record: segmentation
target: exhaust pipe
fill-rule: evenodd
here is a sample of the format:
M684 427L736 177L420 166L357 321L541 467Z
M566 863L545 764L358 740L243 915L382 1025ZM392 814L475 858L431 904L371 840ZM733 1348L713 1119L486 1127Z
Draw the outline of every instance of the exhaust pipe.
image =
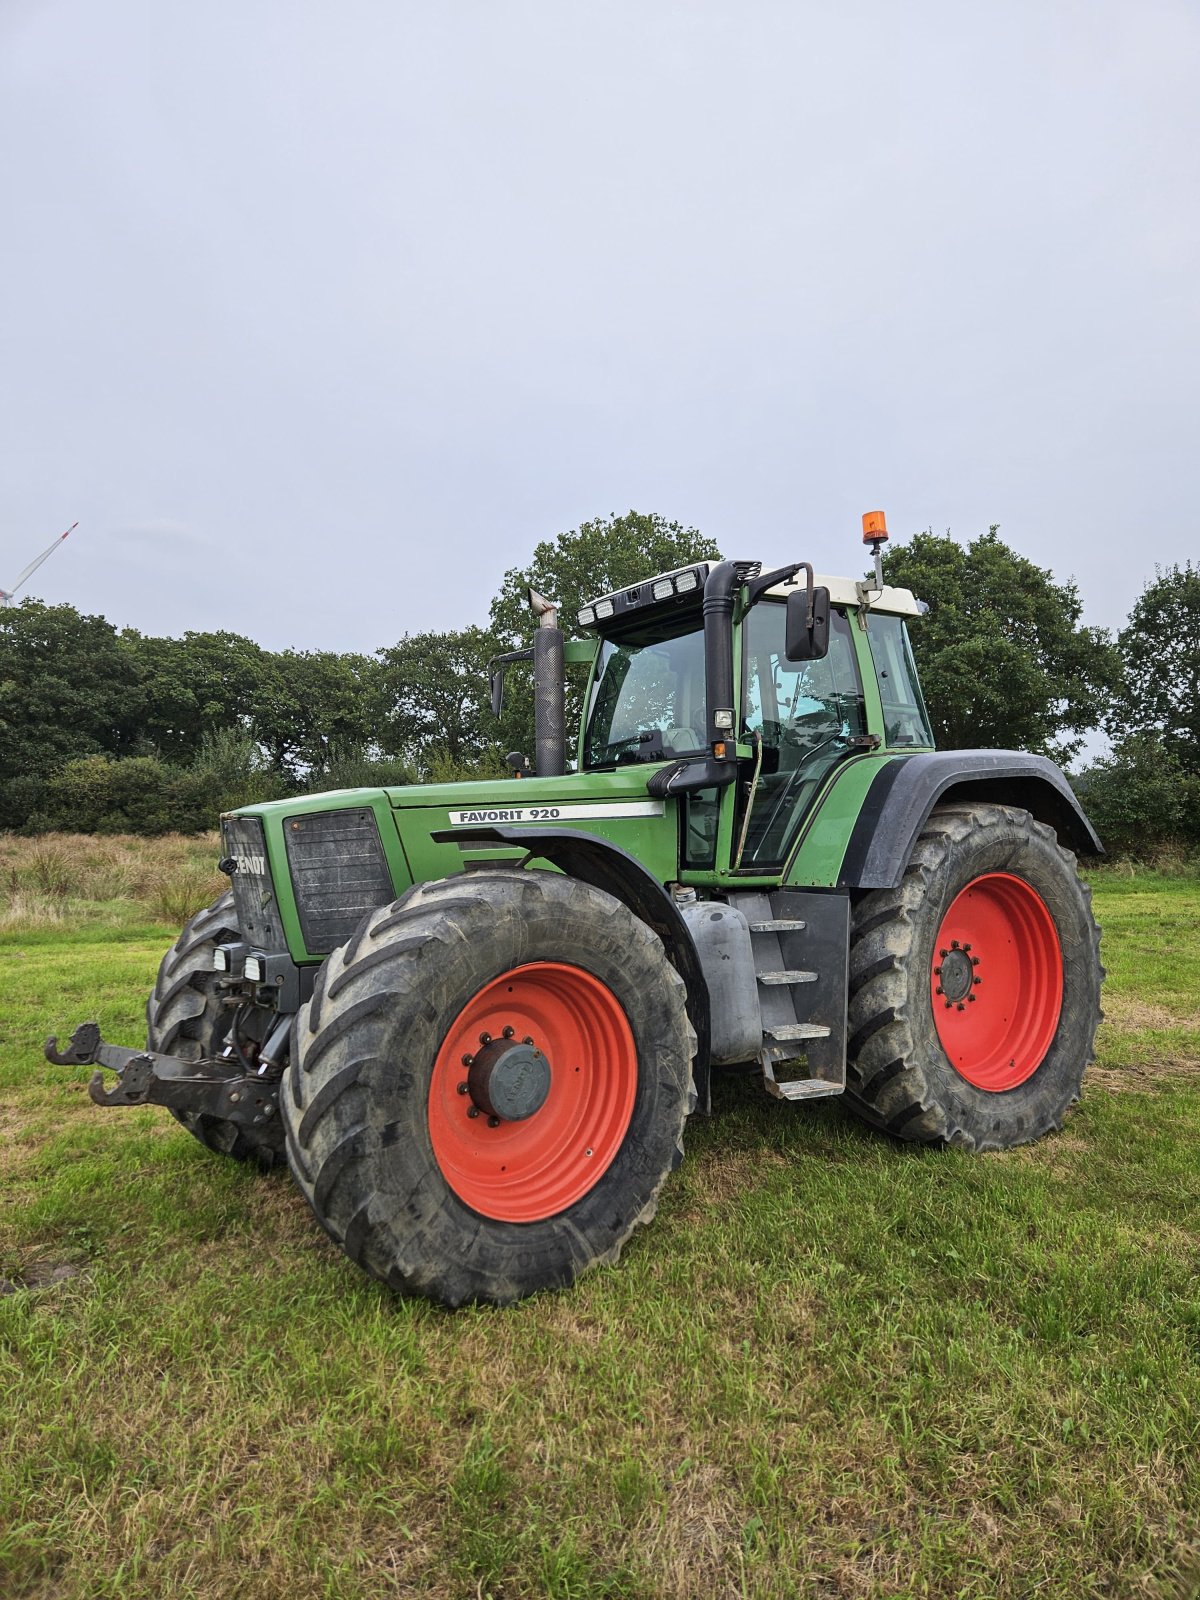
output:
M563 775L566 769L564 633L557 625L557 606L530 587L528 593L529 603L539 618L533 644L533 671L535 706L535 772L538 777Z

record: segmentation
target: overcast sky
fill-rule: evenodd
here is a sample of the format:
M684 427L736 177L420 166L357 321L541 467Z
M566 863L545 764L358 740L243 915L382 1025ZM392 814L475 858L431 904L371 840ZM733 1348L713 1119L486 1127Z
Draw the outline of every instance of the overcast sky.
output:
M1159 0L825 4L402 0L314 5L252 0L0 0L0 585L76 517L80 527L30 589L154 633L227 627L274 647L372 649L411 631L481 622L505 567L526 562L536 542L596 515L637 507L696 525L732 554L859 572L861 511L884 507L894 538L928 527L970 537L995 521L1013 547L1081 585L1088 620L1117 627L1152 568L1199 553L1200 6Z

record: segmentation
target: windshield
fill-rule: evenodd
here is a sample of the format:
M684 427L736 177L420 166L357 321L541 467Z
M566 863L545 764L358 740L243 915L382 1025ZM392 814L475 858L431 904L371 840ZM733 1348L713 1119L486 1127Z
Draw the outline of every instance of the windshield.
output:
M604 640L600 646L584 745L584 766L590 768L704 752L707 722L704 679L704 643L702 627L668 638Z

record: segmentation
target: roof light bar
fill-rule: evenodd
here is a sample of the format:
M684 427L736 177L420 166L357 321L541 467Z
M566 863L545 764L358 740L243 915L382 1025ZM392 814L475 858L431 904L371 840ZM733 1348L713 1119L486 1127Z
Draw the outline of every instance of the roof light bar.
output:
M589 602L577 612L579 626L586 628L615 617L622 618L631 613L702 592L710 567L709 562L701 562L685 568L680 568Z

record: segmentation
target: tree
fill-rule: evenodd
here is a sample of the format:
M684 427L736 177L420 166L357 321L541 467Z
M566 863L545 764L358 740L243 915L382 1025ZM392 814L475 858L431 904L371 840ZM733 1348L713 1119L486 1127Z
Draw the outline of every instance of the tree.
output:
M378 713L375 737L384 754L399 757L426 771L443 754L455 767L468 766L495 754L497 726L491 712L486 663L501 648L490 633L476 626L457 632L407 635L391 648L380 651L376 696Z
M508 570L490 612L494 632L513 643L530 640L536 623L525 597L530 586L559 603L562 625L569 635L578 635L576 612L588 600L642 579L696 561L722 559L717 544L697 531L654 514L633 512L598 518L537 545L528 566Z
M251 732L266 753L272 771L293 779L303 767L312 778L327 769L334 751L368 746L373 737L371 698L379 670L378 664L361 654L287 651L267 657L262 682L250 713Z
M946 748L987 747L1027 749L1065 760L1082 745L1082 736L1100 722L1120 676L1120 659L1107 630L1080 625L1082 607L1074 581L1062 582L1000 541L996 526L964 547L947 538L924 532L883 557L885 581L910 588L930 609L911 629L913 645L937 743Z
M1200 776L1200 566L1188 563L1159 570L1134 604L1127 625L1118 636L1123 662L1122 679L1109 721L1109 731L1118 742L1134 735L1157 735L1169 757L1184 772Z
M1164 850L1188 850L1200 846L1200 774L1186 770L1157 732L1136 732L1123 739L1108 756L1091 763L1072 783L1106 849L1112 854L1153 858Z
M121 634L121 643L137 672L136 712L142 748L174 762L187 763L194 757L206 735L233 728L247 729L253 711L262 696L270 658L253 640L226 631L185 633L182 639L144 636L129 628Z
M529 565L508 570L491 608L492 626L508 648L529 644L537 622L526 600L529 586L560 603L560 623L568 637L580 635L576 613L586 601L650 576L701 560L720 561L721 553L715 542L696 531L652 513L631 512L595 519L537 545ZM529 668L517 667L509 669L500 738L505 747L532 753L534 734L532 683ZM568 747L582 711L583 671L568 670L566 716Z
M67 760L94 753L122 754L130 747L136 731L133 707L136 673L111 624L101 617L82 615L70 605L51 606L33 599L0 611L0 775L4 780L47 772Z

